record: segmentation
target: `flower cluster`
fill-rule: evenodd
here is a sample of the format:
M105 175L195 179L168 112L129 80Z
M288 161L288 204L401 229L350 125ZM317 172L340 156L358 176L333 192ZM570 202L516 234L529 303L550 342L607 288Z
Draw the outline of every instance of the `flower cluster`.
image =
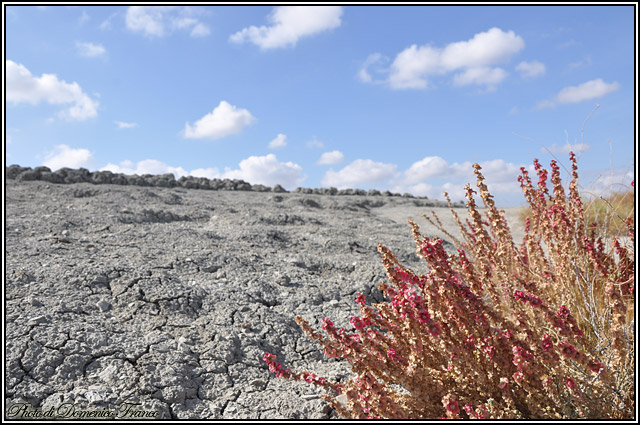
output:
M377 285L387 301L370 306L362 293L355 298L361 314L350 318L352 332L336 327L328 317L321 322L324 335L313 329L301 316L295 319L306 334L323 348L325 355L349 361L355 376L345 383L337 384L308 372L294 373L275 362L275 357L267 352L263 358L277 377L304 381L327 389L325 397L339 414L348 418L483 419L632 418L635 412L633 321L635 296L633 247L614 238L609 248L584 221L583 205L577 189L577 163L571 152L572 176L568 195L562 187L559 166L553 160L550 173L534 160L538 180L536 188L524 167L518 180L531 208L520 247L513 240L503 213L495 207L478 165L474 165L479 193L467 186L469 220L463 222L451 208L461 233L460 241L447 233L436 216L426 219L450 237L457 247L456 254L447 253L441 239L423 237L418 226L410 220L417 253L427 264L427 273L419 274L402 266L389 248L378 246L389 282ZM487 211L483 218L473 196L479 194ZM625 220L632 230L633 220Z

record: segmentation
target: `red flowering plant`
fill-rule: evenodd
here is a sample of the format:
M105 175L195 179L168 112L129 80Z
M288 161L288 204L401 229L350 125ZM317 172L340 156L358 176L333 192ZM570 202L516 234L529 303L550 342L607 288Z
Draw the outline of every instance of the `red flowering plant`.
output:
M475 202L473 188L466 186L469 219L465 226L451 207L462 236L462 241L447 233L436 216L426 219L450 237L456 245L457 254L446 253L441 239L423 237L418 226L410 220L418 255L426 261L428 271L421 275L402 266L391 251L382 245L378 246L389 282L378 285L388 301L369 306L361 293L355 301L360 305L360 316L351 317L352 333L337 328L327 317L323 321L324 336L300 316L295 319L306 334L323 348L326 356L344 359L350 363L354 375L347 383L336 383L307 372L298 373L283 368L269 352L263 358L278 377L304 381L326 389L326 398L339 415L348 418L460 418L464 419L633 418L635 408L634 331L634 218L626 219L630 243L613 238L610 249L594 229L585 226L582 202L577 190L577 162L571 152L572 174L568 197L563 189L556 161L551 161L551 190L547 186L549 172L533 161L539 180L535 189L527 171L522 167L519 181L533 214L528 218L523 243L515 245L505 218L495 206L477 163L474 167L480 196L486 209L485 221Z

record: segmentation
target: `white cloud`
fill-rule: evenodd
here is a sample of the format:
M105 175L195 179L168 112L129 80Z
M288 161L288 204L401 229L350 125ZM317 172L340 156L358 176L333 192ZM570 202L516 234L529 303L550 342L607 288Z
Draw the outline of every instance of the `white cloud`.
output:
M392 89L427 89L431 85L429 78L433 76L443 75L460 70L453 79L456 85L478 84L492 87L501 82L507 75L505 71L493 66L507 61L514 55L524 48L524 40L512 31L505 32L499 28L494 27L485 32L478 33L470 40L451 43L442 48L435 47L430 44L421 46L414 44L397 54L388 70L378 72L388 72L387 82ZM375 53L366 60L358 75L363 82L372 82L373 80L367 68L378 60Z
M230 41L236 43L252 42L262 49L268 49L295 46L299 39L338 27L341 23L342 7L338 6L277 6L267 18L271 26L250 26L230 36Z
M590 56L586 56L584 60L580 61L574 62L569 63L568 68L571 71L578 68L589 65L592 63L592 57Z
M325 186L335 187L340 189L345 188L355 188L364 185L371 185L382 182L392 177L397 167L395 164L387 164L373 161L369 159L357 159L337 172L331 169L326 172L321 182Z
M314 140L316 139L306 142L307 147L311 149L314 148L322 148L324 147L324 143L322 141Z
M204 177L210 179L223 178L244 180L252 184L261 184L272 186L279 184L290 190L301 185L305 178L301 175L302 169L299 165L292 162L279 162L274 154L263 156L252 156L239 162L239 169L225 168L224 174L220 172L218 168L198 168L189 172L182 167L174 167L157 160L147 159L135 163L129 159L116 164L110 163L100 169L130 175L135 174L142 175L146 174L157 175L171 173L178 179L184 176Z
M485 67L508 60L509 58L524 48L525 43L522 38L518 36L512 31L505 32L495 26L488 31L476 34L471 40L452 43L446 46L443 51L441 57L442 65L447 69L452 70L467 67Z
M578 86L567 87L561 90L556 97L556 101L559 103L576 103L604 96L607 94L618 90L620 86L617 82L610 83L606 83L601 79L598 79L589 81Z
M196 177L204 177L210 179L216 179L221 177L220 173L218 168L213 168L209 167L211 168L203 168L195 169L191 171L190 175Z
M286 140L287 136L281 133L277 135L277 137L272 140L267 146L271 149L276 149L283 148L287 145Z
M48 167L53 171L57 170L64 167L73 168L89 168L93 166L94 160L90 151L86 149L73 149L66 145L63 144L55 146L54 150L48 153L43 164Z
M40 77L34 77L26 67L21 64L17 64L10 60L6 60L6 101L14 103L28 103L35 105L44 102L57 105L62 104L70 104L69 108L58 113L59 117L70 120L83 120L97 116L98 102L91 99L76 82L70 84L60 80L55 74L44 74Z
M407 192L420 196L426 196L430 198L444 200L443 191L447 191L453 201L464 200L465 193L464 186L468 183L475 189L476 178L473 173L473 165L469 160L462 163L450 163L438 156L425 158L413 164L393 181L392 191L401 193ZM492 195L496 196L496 202L500 205L500 200L513 199L522 191L516 179L520 172L520 165L509 163L501 159L479 162L487 185ZM477 197L478 203L482 202Z
M489 88L492 89L506 78L508 74L502 68L493 68L482 67L478 68L467 68L464 72L455 75L453 81L455 85L462 86L473 84L476 85L485 85Z
M83 10L81 15L78 20L79 24L79 25L83 25L85 23L90 20L90 16L88 15L86 11Z
M538 61L534 61L530 62L523 61L518 64L515 69L520 72L523 78L532 78L544 75L546 72L546 68L544 64Z
M388 60L388 58L383 57L383 55L379 53L370 54L362 65L358 73L358 77L362 82L371 83L375 83L371 75L368 70L374 65L382 64L381 63ZM377 71L380 72L379 68Z
M434 156L432 157L426 157L421 160L414 163L404 172L404 180L405 184L414 184L427 179L438 176L445 175L451 172L449 165L444 159L438 156Z
M210 35L210 31L209 27L201 23L198 23L193 26L191 33L190 32L191 37L204 37Z
M136 123L131 123L118 121L114 121L115 124L117 125L118 129L127 129L136 127L139 125Z
M203 138L216 139L222 138L230 135L240 133L244 127L254 123L255 119L247 109L239 109L225 101L221 101L220 103L213 111L197 121L192 126L187 122L183 133L185 138L199 139Z
M110 30L112 27L112 22L113 18L117 15L117 13L113 13L103 21L102 22L99 26L99 29L102 30Z
M90 57L98 57L106 55L106 50L103 46L98 44L94 44L90 42L76 42L76 47L78 51L81 56Z
M239 169L234 170L226 168L222 176L223 178L236 179L240 179L248 182L252 184L261 184L269 186L273 186L279 184L290 190L301 185L305 178L301 175L302 169L298 164L291 162L280 162L274 154L269 154L265 156L252 156L239 162Z
M595 180L589 185L588 190L581 192L590 197L599 196L609 196L616 192L626 192L633 189L630 182L635 180L635 176L632 170L619 170L615 171L611 170L603 170Z
M611 83L606 83L600 78L586 82L578 86L571 86L563 89L551 100L543 100L538 102L536 109L540 109L549 107L553 107L558 104L577 103L602 97L612 92L617 91L620 87L619 83L615 82Z
M103 171L107 170L116 173L121 173L131 175L135 174L140 175L148 174L157 175L172 173L178 178L189 174L183 167L172 167L160 161L151 159L147 159L137 162L135 165L132 161L126 160L117 165L110 163L100 169Z
M322 154L320 158L316 163L320 165L325 165L336 164L344 161L344 155L339 150L333 150L335 151L326 152Z
M210 34L209 28L197 18L197 9L189 7L165 6L130 6L127 10L125 18L126 25L129 30L136 32L140 32L149 37L161 37L178 30L190 31L191 37L202 37Z
M428 85L426 77L428 75L442 73L443 71L440 65L440 51L430 46L425 46L419 47L414 44L398 54L391 65L389 80L390 88L397 89L426 89Z

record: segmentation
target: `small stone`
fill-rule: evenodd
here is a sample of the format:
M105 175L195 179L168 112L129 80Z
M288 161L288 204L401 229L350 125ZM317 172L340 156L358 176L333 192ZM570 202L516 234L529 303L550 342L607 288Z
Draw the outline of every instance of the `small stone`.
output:
M251 382L251 384L252 386L257 387L259 388L264 386L265 384L266 383L262 380L260 379L256 379Z
M107 301L103 299L101 299L97 304L96 302L97 307L103 312L107 311L111 308L111 304Z
M191 353L191 349L187 346L185 342L181 342L179 339L178 342L177 346L178 350L183 352L187 354L189 354Z
M39 316L37 316L33 318L28 321L27 325L32 326L43 323L47 323L49 322L49 318L43 315Z
M102 276L102 275L95 278L92 283L95 284L107 284L108 282L108 280L106 276Z
M320 394L305 394L300 397L305 400L311 400L318 399L321 397Z
M35 307L39 307L43 306L43 303L41 301L34 297L29 297L28 299L27 297L27 302L31 305Z
M282 273L278 273L276 276L275 280L276 284L277 284L281 286L287 286L289 285L291 281L290 277L286 274Z

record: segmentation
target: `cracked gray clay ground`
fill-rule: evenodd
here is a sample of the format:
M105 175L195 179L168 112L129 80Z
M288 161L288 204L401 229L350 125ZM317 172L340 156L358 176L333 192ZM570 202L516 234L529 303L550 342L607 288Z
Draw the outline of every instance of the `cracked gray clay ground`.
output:
M361 291L371 303L382 301L376 285L386 279L377 249L379 241L394 251L402 263L422 272L406 219L413 215L425 234L438 235L418 214L429 212L424 202L402 197L334 196L294 193L210 191L173 188L80 184L63 185L45 182L6 180L6 358L5 405L22 402L43 410L67 402L84 409L114 409L126 402L139 403L139 409L159 411L162 418L289 418L322 419L336 416L311 385L280 380L268 371L261 357L265 351L274 353L287 368L312 371L338 381L349 378L349 366L323 356L318 347L308 340L293 320L300 314L317 327L323 317L329 317L339 326L349 327L349 317L358 313L354 298ZM450 215L447 209L437 208L441 218Z

